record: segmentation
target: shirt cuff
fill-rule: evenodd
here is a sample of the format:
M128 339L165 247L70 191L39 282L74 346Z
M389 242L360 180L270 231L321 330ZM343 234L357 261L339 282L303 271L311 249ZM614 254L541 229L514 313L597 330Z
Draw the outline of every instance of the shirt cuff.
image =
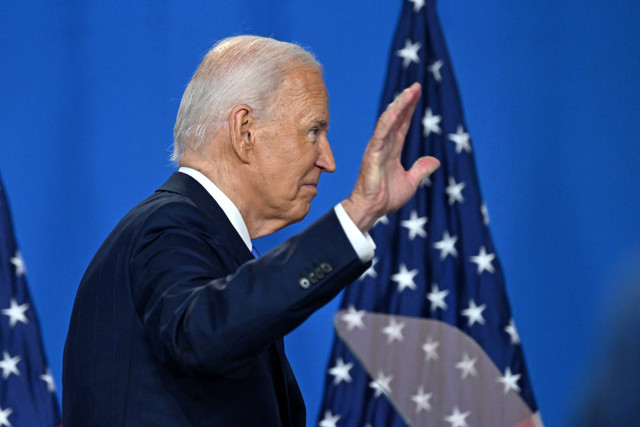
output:
M371 261L373 259L376 246L371 236L367 233L363 234L346 212L341 204L337 204L334 208L337 217L344 231L354 250L357 254L360 260L364 263Z

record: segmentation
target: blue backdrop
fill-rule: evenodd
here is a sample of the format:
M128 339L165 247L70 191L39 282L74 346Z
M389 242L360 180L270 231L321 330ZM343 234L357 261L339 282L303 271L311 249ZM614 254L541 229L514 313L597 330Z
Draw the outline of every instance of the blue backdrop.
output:
M339 171L324 178L308 220L259 242L262 250L272 247L346 197L358 171L360 157L375 122L391 40L401 6L400 1L370 2L361 0L285 1L153 1L63 2L47 1L4 2L0 9L0 168L12 208L17 236L26 263L28 280L40 318L48 357L59 388L64 340L77 284L95 250L124 213L163 182L173 170L169 160L173 124L183 89L204 54L217 39L240 33L267 35L309 46L323 64L330 97L331 127L330 136ZM439 2L439 11L460 87L494 239L506 273L508 289L543 419L550 425L564 425L589 382L592 356L601 341L607 311L615 310L613 296L622 292L615 280L624 263L640 252L640 223L636 209L640 209L640 3L632 0L505 1L479 2L452 0ZM338 303L334 301L287 338L287 349L307 403L311 426L317 413L332 334L331 319Z

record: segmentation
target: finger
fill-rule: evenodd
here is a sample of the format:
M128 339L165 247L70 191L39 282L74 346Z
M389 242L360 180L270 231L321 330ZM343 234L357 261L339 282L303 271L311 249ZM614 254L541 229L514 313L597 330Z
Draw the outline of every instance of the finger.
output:
M411 125L415 110L420 97L420 91L418 91L415 98L412 99L410 103L406 104L401 116L398 118L395 129L393 129L394 134L392 135L391 148L392 149L391 154L393 156L399 155L402 150L406 137L408 131ZM417 86L420 90L420 85L415 84L411 87Z
M389 106L388 110L396 109L397 111L401 111L407 108L410 104L414 104L420 96L421 92L421 86L418 82L414 82L410 87L404 89L396 99Z
M388 109L394 119L391 128L395 127L399 129L408 121L409 123L421 94L421 85L416 82L402 92L394 102Z
M412 166L407 172L409 181L417 188L417 187L424 178L430 175L439 168L440 164L439 160L433 157L429 156L425 156L416 160Z
M403 115L401 119L398 123L398 127L397 129L402 142L404 138L411 124L412 118L419 99L421 94L418 91L418 96L409 104L406 107L403 112Z
M376 126L372 140L375 145L374 139L378 140L376 145L382 145L383 141L389 134L398 130L402 129L401 125L406 122L410 123L410 119L420 96L421 88L420 83L415 83L406 89L398 96L394 102L390 104L380 117Z

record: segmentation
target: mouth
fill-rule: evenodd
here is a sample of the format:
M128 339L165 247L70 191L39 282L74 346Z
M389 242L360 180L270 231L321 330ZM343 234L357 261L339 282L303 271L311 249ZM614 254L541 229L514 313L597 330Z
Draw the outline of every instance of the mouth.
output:
M302 188L305 188L309 190L309 193L311 193L311 197L316 197L314 196L318 193L317 186L319 184L315 183L308 183L302 185Z
M310 189L310 191L314 193L314 196L318 192L317 188L319 183L320 177L319 175L314 174L307 177L309 179L305 182L304 180L301 187Z
M317 187L319 183L319 177L316 177L314 180L313 178L307 182L303 183L303 186L311 186L315 188L317 188Z

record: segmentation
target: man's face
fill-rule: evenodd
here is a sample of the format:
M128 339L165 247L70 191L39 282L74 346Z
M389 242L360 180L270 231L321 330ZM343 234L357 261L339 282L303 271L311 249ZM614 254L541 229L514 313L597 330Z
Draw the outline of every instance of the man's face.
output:
M297 68L287 74L278 91L269 116L264 118L255 130L255 197L260 201L255 207L262 210L260 216L266 220L275 221L280 227L302 220L310 210L310 203L317 193L317 187L320 176L323 171L331 172L335 171L335 164L327 136L329 119L327 91L321 75L311 68Z

